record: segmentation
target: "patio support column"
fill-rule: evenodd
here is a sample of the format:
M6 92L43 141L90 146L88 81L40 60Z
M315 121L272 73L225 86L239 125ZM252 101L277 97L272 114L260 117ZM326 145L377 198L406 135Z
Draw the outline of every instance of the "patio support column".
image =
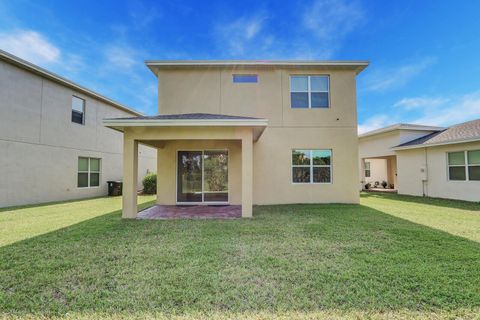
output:
M122 218L137 218L137 188L138 166L138 141L128 136L126 131L124 135L123 170L123 191Z
M253 140L252 133L250 130L242 139L242 218L252 217L253 193Z

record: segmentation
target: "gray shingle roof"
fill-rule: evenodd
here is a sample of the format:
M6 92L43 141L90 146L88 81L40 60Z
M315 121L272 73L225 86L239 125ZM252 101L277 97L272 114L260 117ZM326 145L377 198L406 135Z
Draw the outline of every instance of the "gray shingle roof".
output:
M115 120L248 120L261 119L259 118L240 116L224 115L220 114L198 113L190 113L186 114L170 114L150 116L144 116L121 118L115 118Z
M458 141L480 139L480 119L478 119L455 125L443 130L436 132L430 134L420 138L404 143L397 146L394 148L424 146L442 144L450 143Z

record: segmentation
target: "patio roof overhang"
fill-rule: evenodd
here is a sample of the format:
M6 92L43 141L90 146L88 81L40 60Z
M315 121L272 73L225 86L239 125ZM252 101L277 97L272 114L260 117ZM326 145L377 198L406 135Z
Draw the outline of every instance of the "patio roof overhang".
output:
M253 133L253 141L257 141L260 137L268 125L268 120L263 118L259 118L213 114L181 114L177 115L144 116L127 118L117 118L103 119L103 125L117 131L124 132L126 128L171 127L190 127L194 128L209 127L244 127L251 128Z

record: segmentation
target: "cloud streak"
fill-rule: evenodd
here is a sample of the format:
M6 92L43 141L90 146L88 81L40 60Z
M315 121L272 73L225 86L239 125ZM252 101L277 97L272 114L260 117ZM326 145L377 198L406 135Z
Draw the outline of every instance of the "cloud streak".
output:
M231 23L218 25L215 28L215 32L220 41L219 44L227 47L227 54L234 56L240 56L246 54L251 54L250 52L255 48L268 46L272 41L271 35L259 34L263 31L265 20L266 22L267 17L262 11L250 16L243 16L238 18Z
M410 64L406 64L394 67L379 69L370 72L364 81L364 89L368 91L383 92L399 88L406 84L436 62L436 58L432 57L426 57L418 62Z
M480 118L480 91L453 97L418 97L404 98L393 104L393 108L388 108L394 112L379 114L369 118L358 126L359 133L363 133L393 124L401 119L404 122L416 124L438 126L450 126L459 123Z
M302 20L304 27L315 35L320 41L328 41L330 46L334 40L338 40L353 30L364 22L365 13L362 7L356 2L347 2L343 0L318 0L313 2L312 6L305 10Z
M31 30L17 30L9 33L0 33L0 48L3 50L13 54L33 63L38 64L50 64L58 62L61 56L61 50L52 43L45 37L39 33Z
M282 16L282 20L288 19L290 28L283 30L276 28L279 17L274 17L270 11L257 11L241 16L226 23L218 23L214 25L214 33L218 47L226 56L235 58L302 59L330 59L340 47L347 35L366 22L366 15L364 10L357 1L333 0L317 0L305 5L301 4L295 4L291 11L291 16Z

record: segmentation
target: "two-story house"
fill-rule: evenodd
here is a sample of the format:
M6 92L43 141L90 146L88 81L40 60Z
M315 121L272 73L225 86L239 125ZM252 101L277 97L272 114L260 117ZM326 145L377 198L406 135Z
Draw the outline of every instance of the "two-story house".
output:
M157 148L158 173L157 200L158 205L180 205L197 204L240 205L243 218L252 216L252 204L325 203L359 203L358 183L359 175L357 163L358 153L356 100L356 77L369 63L364 61L146 61L147 65L158 79L158 116L111 118L103 120L105 125L124 133L124 179L123 218L133 218L138 215L135 184L138 161L138 144L146 144Z
M8 53L0 50L0 207L57 201L107 195L107 180L118 180L122 179L123 141L122 134L106 128L102 124L102 119L108 117L117 117L140 116L141 114L100 94L88 89ZM148 171L156 171L156 150L146 146L141 146L139 154L139 171L137 184L141 187L141 179Z

